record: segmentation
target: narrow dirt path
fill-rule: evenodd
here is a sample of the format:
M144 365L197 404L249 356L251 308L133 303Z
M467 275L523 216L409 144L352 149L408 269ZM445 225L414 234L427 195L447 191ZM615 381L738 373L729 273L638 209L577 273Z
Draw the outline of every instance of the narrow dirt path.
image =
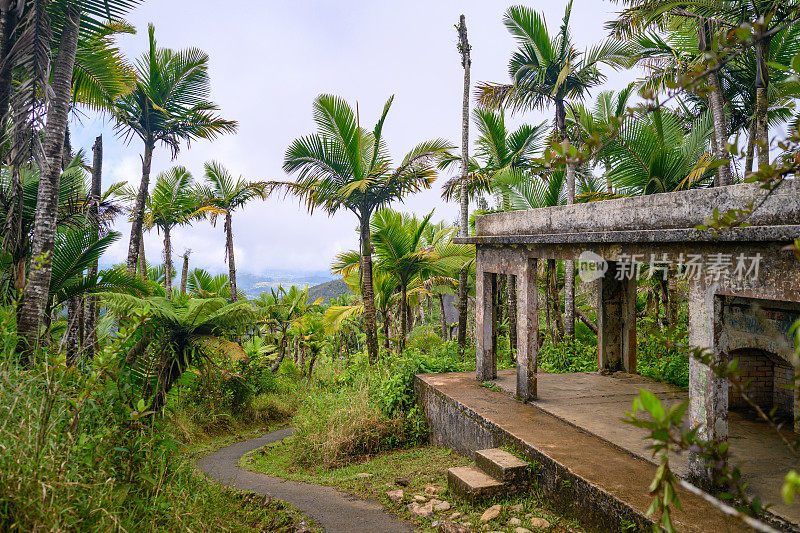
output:
M292 427L272 432L258 438L241 442L222 448L198 461L199 469L219 483L239 489L270 496L290 504L318 523L329 533L381 532L392 533L407 533L412 530L409 525L387 514L379 503L360 500L329 487L286 480L238 468L239 459L248 452L291 436L293 432Z

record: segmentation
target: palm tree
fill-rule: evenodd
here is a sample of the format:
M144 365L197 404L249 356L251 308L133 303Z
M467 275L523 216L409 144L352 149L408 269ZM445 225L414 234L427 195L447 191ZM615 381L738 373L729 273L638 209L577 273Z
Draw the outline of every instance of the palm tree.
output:
M378 351L377 328L372 276L372 254L369 225L372 215L376 210L423 188L429 188L436 175L436 170L432 163L437 158L444 156L451 145L442 139L423 142L409 152L398 167L392 170L392 164L382 134L383 126L393 100L392 96L386 103L380 118L371 132L361 127L357 115L346 101L333 95L321 95L314 102L314 118L319 132L295 140L287 150L283 169L289 173L299 173L296 182L272 182L273 186L295 195L305 202L309 212L321 207L332 216L341 209L352 211L359 221L362 289L364 302L368 356L371 362L376 361Z
M221 274L213 275L201 268L196 268L187 274L187 286L189 296L193 298L224 298L230 301L231 297L229 278L228 274ZM245 299L246 295L241 291L237 291L237 300Z
M309 305L308 286L302 289L292 286L288 291L281 286L276 289L271 289L269 293L263 293L252 302L262 324L262 331L271 333L276 336L278 355L271 367L272 372L277 371L286 354L290 329L297 325L309 310L318 306L323 302L321 298Z
M163 232L164 240L165 289L168 298L172 298L172 280L173 274L171 231L174 227L187 224L198 209L198 199L197 194L192 185L192 175L184 166L176 166L158 175L153 191L149 199L145 219L145 228L157 227Z
M633 117L627 123L622 133L607 148L606 156L611 164L607 176L614 184L618 195L640 195L674 191L711 185L713 176L713 156L707 152L707 146L713 134L713 118L708 111L698 119L687 122L675 112L661 111L658 118L650 114L641 114Z
M603 91L598 94L593 106L589 108L582 103L571 106L567 117L577 130L575 137L579 139L591 138L600 144L599 149L594 154L592 164L602 164L606 176L611 167L608 155L608 151L605 147L618 134L613 125L617 124L622 127L627 117L628 104L636 84L632 83L620 91ZM598 199L614 193L612 180L607 179L605 195L600 195Z
M127 140L138 136L144 143L144 152L142 158L142 177L133 212L131 233L126 264L129 271L135 271L141 242L145 207L148 195L152 158L155 147L160 143L170 148L173 156L177 155L183 143L201 139L213 139L222 134L236 132L237 122L223 119L216 114L217 106L208 99L210 92L210 80L208 74L208 55L196 48L177 51L157 47L154 25L148 27L149 37L149 49L136 63L137 82L133 91L116 102L114 115L117 123L116 127Z
M403 214L384 207L375 213L371 222L371 238L377 257L376 269L392 275L398 282L400 290L400 351L404 350L406 337L408 333L408 288L413 278L417 277L426 267L430 268L436 258L431 247L425 248L421 246L422 235L430 220L432 212L421 220L416 217Z
M590 89L606 80L599 67L604 64L617 68L630 66L630 46L620 41L608 40L580 54L574 47L569 29L572 6L572 0L567 5L559 32L554 37L549 34L543 15L523 6L512 6L506 11L504 22L509 31L517 40L519 47L509 62L509 73L513 81L509 84L485 83L478 85L478 100L487 107L508 107L514 110L542 108L552 103L555 107L556 134L560 140L567 141L566 107L568 99L582 99ZM565 311L566 333L569 337L574 334L574 283L567 283L565 294ZM575 203L575 167L568 158L566 162L566 185L568 203ZM574 270L574 261L566 261L565 268Z
M232 222L232 215L234 211L244 207L247 203L256 198L266 199L267 195L267 184L263 182L250 182L240 177L235 180L225 167L215 161L205 163L205 174L207 185L200 188L199 193L203 207L201 211L209 214L212 224L216 223L217 216L225 216L224 229L226 238L225 257L228 261L231 292L231 301L235 303L237 299L236 272L234 254Z
M697 50L702 53L712 51L714 42L723 31L727 31L743 24L748 24L753 32L755 55L745 49L735 50L733 54L746 53L748 62L752 62L749 78L750 90L746 91L753 99L751 104L753 124L751 130L758 146L759 165L769 163L768 130L769 126L768 107L771 77L769 66L774 56L771 47L776 34L786 25L798 21L798 0L752 0L744 1L686 2L654 0L624 0L628 6L609 26L617 36L629 37L648 28L685 34L688 28L696 34ZM725 100L724 73L731 66L712 55L712 64L708 68L707 81L712 90L709 99L714 119L715 136L714 153L718 159L724 148L728 133L725 129ZM720 166L720 181L724 181L725 166Z

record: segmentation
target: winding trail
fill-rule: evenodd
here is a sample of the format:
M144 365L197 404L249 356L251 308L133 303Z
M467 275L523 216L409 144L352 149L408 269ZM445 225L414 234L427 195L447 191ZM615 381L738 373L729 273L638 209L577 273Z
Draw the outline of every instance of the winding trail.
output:
M285 428L267 434L261 437L241 442L222 448L198 461L198 468L215 481L231 487L270 496L290 504L322 526L327 533L385 532L390 533L409 533L411 529L409 525L387 514L379 503L357 499L329 487L286 480L242 469L238 465L240 458L246 453L269 444L285 439L293 434L293 428Z

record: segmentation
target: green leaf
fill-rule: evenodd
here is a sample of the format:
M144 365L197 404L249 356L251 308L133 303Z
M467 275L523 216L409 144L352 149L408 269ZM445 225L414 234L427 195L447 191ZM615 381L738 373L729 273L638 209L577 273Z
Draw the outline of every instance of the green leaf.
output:
M661 420L664 416L665 412L660 400L651 392L645 389L640 389L640 397L641 404L655 420Z

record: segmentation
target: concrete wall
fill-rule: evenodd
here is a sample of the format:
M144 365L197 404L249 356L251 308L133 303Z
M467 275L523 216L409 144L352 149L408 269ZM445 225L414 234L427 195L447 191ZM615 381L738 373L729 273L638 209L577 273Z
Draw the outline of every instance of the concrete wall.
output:
M539 492L547 498L548 503L564 514L572 516L591 531L621 531L633 524L638 532L652 530L652 522L642 514L586 480L576 475L546 455L516 438L497 425L481 417L471 410L432 387L419 378L415 377L415 389L418 404L422 409L431 431L433 443L451 448L472 458L476 450L504 446L509 446L525 456L536 468L535 480Z
M767 197L767 192L755 184L747 183L718 188L700 189L627 198L530 210L489 214L476 217L476 236L544 234L692 228L703 223L716 207L722 212L732 209L742 209L751 201L758 201ZM800 224L800 180L785 180L777 190L773 192L748 220L752 225L760 226Z

